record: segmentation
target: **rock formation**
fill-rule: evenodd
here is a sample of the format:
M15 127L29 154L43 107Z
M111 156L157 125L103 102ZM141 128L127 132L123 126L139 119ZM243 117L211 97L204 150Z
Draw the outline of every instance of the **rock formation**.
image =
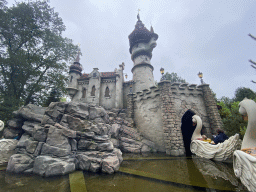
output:
M14 112L16 118L8 121L8 127L4 131L4 137L12 139L17 136L21 136L15 149L16 153L10 157L7 168L7 172L22 173L31 173L38 174L42 176L64 175L78 169L86 171L112 173L118 170L122 160L122 151L135 153L148 152L156 152L154 143L142 137L134 127L134 123L132 119L127 117L125 110L114 109L107 111L101 107L82 103L68 102L52 102L48 108L39 107L30 104Z

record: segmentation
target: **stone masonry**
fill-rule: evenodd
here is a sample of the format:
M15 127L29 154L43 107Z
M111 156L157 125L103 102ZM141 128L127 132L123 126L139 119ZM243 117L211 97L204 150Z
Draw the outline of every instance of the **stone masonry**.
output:
M211 134L217 134L216 131L219 128L223 127L223 124L220 116L218 112L217 105L211 90L208 84L205 84L201 85L203 91L204 97L203 97L205 102L206 110L208 115L211 128Z
M181 129L176 126L178 125L177 120L176 113L174 107L174 97L172 94L171 87L171 83L167 81L164 81L159 83L159 87L161 95L160 97L161 101L162 116L164 135L164 137L166 152L167 155L179 156L185 154L184 144L183 143Z

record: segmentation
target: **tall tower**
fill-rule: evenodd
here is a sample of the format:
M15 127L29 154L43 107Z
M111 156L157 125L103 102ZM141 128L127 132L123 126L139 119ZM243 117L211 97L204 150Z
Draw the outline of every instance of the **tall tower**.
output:
M70 74L70 79L68 83L68 87L66 88L73 102L74 98L75 100L75 95L77 94L78 90L78 85L77 78L78 80L81 76L82 75L81 71L82 73L82 67L79 61L80 59L80 52L79 50L77 57L75 61L70 67L69 76Z
M132 70L133 75L133 79L135 83L133 87L133 92L142 91L143 89L147 89L155 85L154 77L153 76L153 72L154 68L151 64L152 53L153 49L157 46L156 41L158 39L158 35L154 32L152 26L150 31L146 28L140 19L140 17L138 13L137 18L138 20L132 33L128 36L130 45L130 49L129 49L131 56L131 58L134 63Z

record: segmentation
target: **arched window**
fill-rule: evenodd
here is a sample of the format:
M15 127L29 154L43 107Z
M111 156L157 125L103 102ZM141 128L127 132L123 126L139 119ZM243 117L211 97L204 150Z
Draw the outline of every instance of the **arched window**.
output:
M91 96L95 96L95 86L92 87Z
M86 88L83 88L82 94L82 98L85 98L86 96Z
M71 82L72 82L73 76L71 76L70 81Z
M109 88L107 86L105 92L105 97L110 97L109 90Z

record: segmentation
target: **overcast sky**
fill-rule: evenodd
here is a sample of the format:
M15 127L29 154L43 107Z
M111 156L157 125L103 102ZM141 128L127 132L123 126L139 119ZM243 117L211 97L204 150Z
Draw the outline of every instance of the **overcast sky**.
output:
M163 67L167 73L175 72L191 84L200 84L200 80L197 75L199 71L203 72L203 80L210 85L211 89L217 94L217 98L224 96L233 98L235 90L239 87L247 87L256 92L256 84L251 83L251 79L256 81L256 71L250 66L249 59L256 61L256 42L247 35L250 33L256 36L256 1L252 0L195 0L191 1L185 0L176 0L156 1L142 0L138 1L132 0L51 0L50 4L60 16L63 20L66 26L66 30L63 35L69 38L73 39L74 44L80 44L82 55L80 62L83 66L83 73L90 73L95 66L102 72L113 71L124 61L125 67L124 73L128 74L128 80L132 80L132 75L131 70L133 66L129 51L129 45L128 36L134 29L137 19L138 8L140 11L140 18L147 28L150 29L151 24L158 35L157 46L153 51L153 56L151 62L154 68L154 76L155 80L159 81L161 77L160 68ZM9 6L13 4L15 0L8 0Z

